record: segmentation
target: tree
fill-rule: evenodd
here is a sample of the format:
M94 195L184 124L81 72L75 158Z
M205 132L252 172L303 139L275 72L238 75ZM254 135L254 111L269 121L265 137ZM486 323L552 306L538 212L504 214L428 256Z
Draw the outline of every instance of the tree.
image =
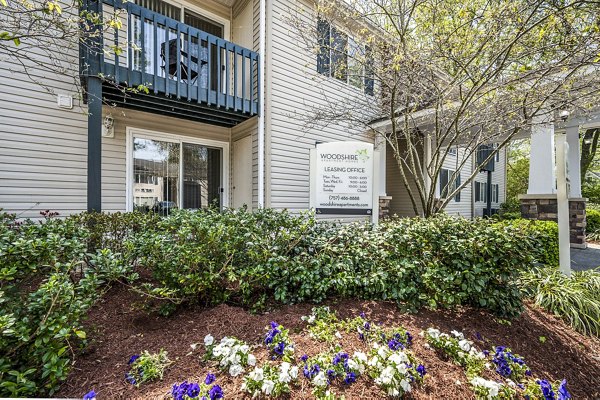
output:
M530 145L528 140L520 140L512 143L508 146L507 167L506 196L506 201L514 202L518 200L518 196L527 192L529 179L529 153Z
M318 0L312 20L301 9L291 20L299 39L317 58L317 79L345 78L349 82L364 82L365 93L358 102L354 97L313 108L303 119L313 125L342 121L354 126L361 125L386 143L393 152L401 179L416 214L429 216L443 209L456 194L473 180L480 170L476 165L465 180L457 180L456 173L448 179L448 186L438 191L446 195L440 199L435 197L441 170L454 148L462 147L453 169L458 172L475 159L482 145L497 144L480 161L483 166L519 133L530 129L533 124L553 121L559 110L568 109L573 112L585 112L598 96L598 76L597 70L599 34L598 17L599 3L582 0L498 0L393 0L357 1L345 8L336 0ZM327 26L340 26L353 33L350 41L340 30L323 30Z
M600 129L597 128L593 129L589 129L584 132L582 141L581 146L581 162L580 164L581 182L585 182L586 180L587 173L594 164L598 151L598 147L600 140Z
M49 92L53 93L53 87L47 78L69 80L80 90L80 77L88 72L85 65L80 66L80 51L95 51L107 54L122 53L129 47L136 48L132 43L124 43L120 46L105 46L100 39L105 34L113 35L115 31L122 28L122 20L127 17L124 8L110 14L94 11L90 4L97 4L92 1L68 0L0 0L0 60L13 64L13 69L26 73L30 80ZM136 88L119 88L127 91L147 90L143 86Z

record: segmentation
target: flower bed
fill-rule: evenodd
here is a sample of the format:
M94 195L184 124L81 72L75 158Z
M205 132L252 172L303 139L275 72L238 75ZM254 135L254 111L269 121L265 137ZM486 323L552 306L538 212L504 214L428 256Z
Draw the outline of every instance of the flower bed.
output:
M163 380L140 385L139 390L128 383L128 398L159 398L172 392L174 383L201 384L208 371L214 374L225 398L248 398L260 394L261 398L284 396L291 398L332 398L343 395L350 399L363 394L369 398L380 398L398 396L409 389L412 398L434 398L455 399L471 397L478 390L482 391L481 398L487 398L496 385L501 392L500 381L508 388L507 378L496 371L501 358L511 361L523 359L533 373L531 379L539 381L537 397L532 393L530 399L543 399L544 389L549 394L546 380L554 385L551 389L558 398L563 369L568 382L567 390L580 398L589 397L596 369L585 368L591 381L581 381L580 374L565 367L570 349L565 353L548 332L546 349L553 349L552 363L541 367L538 355L543 354L544 345L537 341L538 350L528 352L522 357L507 349L520 346L513 340L518 336L511 326L498 324L496 337L483 328L481 341L476 338L472 323L494 324L492 317L480 315L471 322L466 315L451 315L441 321L436 313L424 313L417 325L412 316L403 317L393 312L393 306L360 316L361 309L370 310L379 305L375 303L345 303L330 309L342 313L329 320L347 326L360 324L364 336L366 323L369 331L381 330L389 333L387 338L368 335L362 340L358 329L335 329L341 337L331 342L308 336L311 325L299 318L312 315L310 308L300 306L289 308L262 317L249 315L226 307L183 315L176 319L184 321L193 316L194 320L202 321L194 335L186 331L187 347L181 354L171 347L167 349L172 360L177 360L166 372ZM460 328L462 333L448 334L462 350L478 356L485 350L489 350L484 361L489 367L484 367L477 379L468 377L465 368L427 344L425 332L423 337L418 334L428 329L434 316L438 318L440 335L451 330L448 325ZM256 356L256 365L243 367L244 371L235 377L230 376L229 368L221 369L221 359L213 357L205 358L208 348L216 348L224 337L228 337L224 343L232 360L248 345L247 353ZM272 332L271 317L278 322L277 328L289 330L288 340L295 350L294 362L283 361L280 357L274 358L264 339ZM114 393L115 385L101 385L85 386L96 391L98 399L117 397L121 392ZM558 369L557 375L549 375L546 368L550 365ZM574 363L589 365L589 361L573 359ZM208 332L213 336L207 338L208 347L202 344ZM495 344L505 344L509 347L497 349ZM80 360L80 367L86 369L85 360ZM101 382L110 382L112 378L108 375ZM408 332L412 338L409 343L404 332ZM398 345L398 337L404 340L402 347ZM171 332L169 340L179 336ZM471 325L470 329L464 330L465 323ZM124 365L130 356L124 356ZM60 395L74 395L66 392Z

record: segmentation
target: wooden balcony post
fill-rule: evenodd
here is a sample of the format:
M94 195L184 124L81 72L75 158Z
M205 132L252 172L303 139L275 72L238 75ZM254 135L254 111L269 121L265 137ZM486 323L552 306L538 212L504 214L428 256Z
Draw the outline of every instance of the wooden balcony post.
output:
M102 81L98 74L101 72L102 54L102 26L101 25L91 25L89 29L89 35L87 39L87 63L88 67L87 78L88 120L87 177L87 208L88 212L100 212L102 208L101 203L101 168L102 164L101 160L102 156L101 150L102 140ZM88 9L91 13L102 13L102 0L92 0L87 3Z

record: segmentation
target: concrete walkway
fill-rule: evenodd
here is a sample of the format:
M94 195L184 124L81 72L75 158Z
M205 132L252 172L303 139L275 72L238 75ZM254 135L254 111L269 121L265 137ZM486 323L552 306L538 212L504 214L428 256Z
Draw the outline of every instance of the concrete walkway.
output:
M600 266L600 245L594 244L588 244L588 249L581 249L571 248L571 264L572 270L577 271L587 270L595 268Z

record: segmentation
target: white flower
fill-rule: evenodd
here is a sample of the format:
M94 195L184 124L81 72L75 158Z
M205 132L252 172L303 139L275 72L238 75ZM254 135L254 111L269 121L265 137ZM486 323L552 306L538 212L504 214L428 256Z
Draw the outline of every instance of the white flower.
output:
M409 380L405 379L404 379L400 381L400 385L404 391L405 392L410 392L411 390L411 388Z
M392 397L396 397L400 394L398 389L393 387L389 387L391 388L388 388L388 396Z
M256 358L253 354L249 354L247 360L247 364L250 366L255 366L256 362Z
M291 381L291 377L288 373L287 371L281 371L278 377L279 381L284 383L288 383Z
M374 367L378 365L379 361L378 357L376 356L375 356L369 361L368 365Z
M239 347L239 351L243 353L244 354L248 353L249 349L249 346L245 344Z
M196 350L198 344L196 343L194 343L189 346L193 349L191 350Z
M209 334L205 336L204 341L205 346L209 346L213 344L214 342L214 337L211 335Z
M309 324L313 324L314 323L316 318L315 315L310 315L307 320L307 321Z
M298 372L299 370L297 366L294 366L290 368L289 374L291 378L295 380L298 376Z
M229 370L229 374L233 377L235 377L239 375L243 372L243 368L241 365L237 364L234 364L230 366Z
M387 366L381 373L380 377L381 381L384 385L390 384L392 381L395 371L393 367L389 366Z
M439 338L440 334L440 332L438 329L432 328L428 328L427 331L428 336L429 336L434 339L435 339Z
M318 387L323 387L327 386L328 381L324 371L320 371L314 378L313 380L313 384Z
M337 332L336 330L335 335L338 339L342 339L342 336L338 330Z
M398 365L402 363L406 363L410 361L407 355L403 352L398 352L391 355L388 360Z
M471 350L471 346L468 340L464 339L460 339L462 340L459 340L458 344L461 349L467 352L468 352Z
M262 368L258 368L258 367L254 369L248 376L250 379L258 382L263 380L264 378L264 371Z
M273 381L271 380L265 380L262 385L261 389L266 395L270 395L272 392L275 385Z
M402 363L397 365L396 368L400 374L405 375L407 371L407 369L406 364Z
M471 385L481 387L487 389L488 399L492 399L496 397L501 389L503 385L499 383L479 377L476 377L471 380Z
M354 352L354 353L353 357L360 361L361 362L366 363L368 359L366 354L362 352Z
M455 330L453 330L452 329L451 334L460 340L464 339L464 336L462 332L459 332Z
M360 366L354 359L349 359L348 361L348 365L349 369L354 370L359 370Z
M291 366L292 365L288 362L282 362L280 366L281 371L287 373L289 370Z
M382 347L379 348L377 352L380 358L386 359L385 358L387 357L388 353L388 352L387 348L382 346Z

